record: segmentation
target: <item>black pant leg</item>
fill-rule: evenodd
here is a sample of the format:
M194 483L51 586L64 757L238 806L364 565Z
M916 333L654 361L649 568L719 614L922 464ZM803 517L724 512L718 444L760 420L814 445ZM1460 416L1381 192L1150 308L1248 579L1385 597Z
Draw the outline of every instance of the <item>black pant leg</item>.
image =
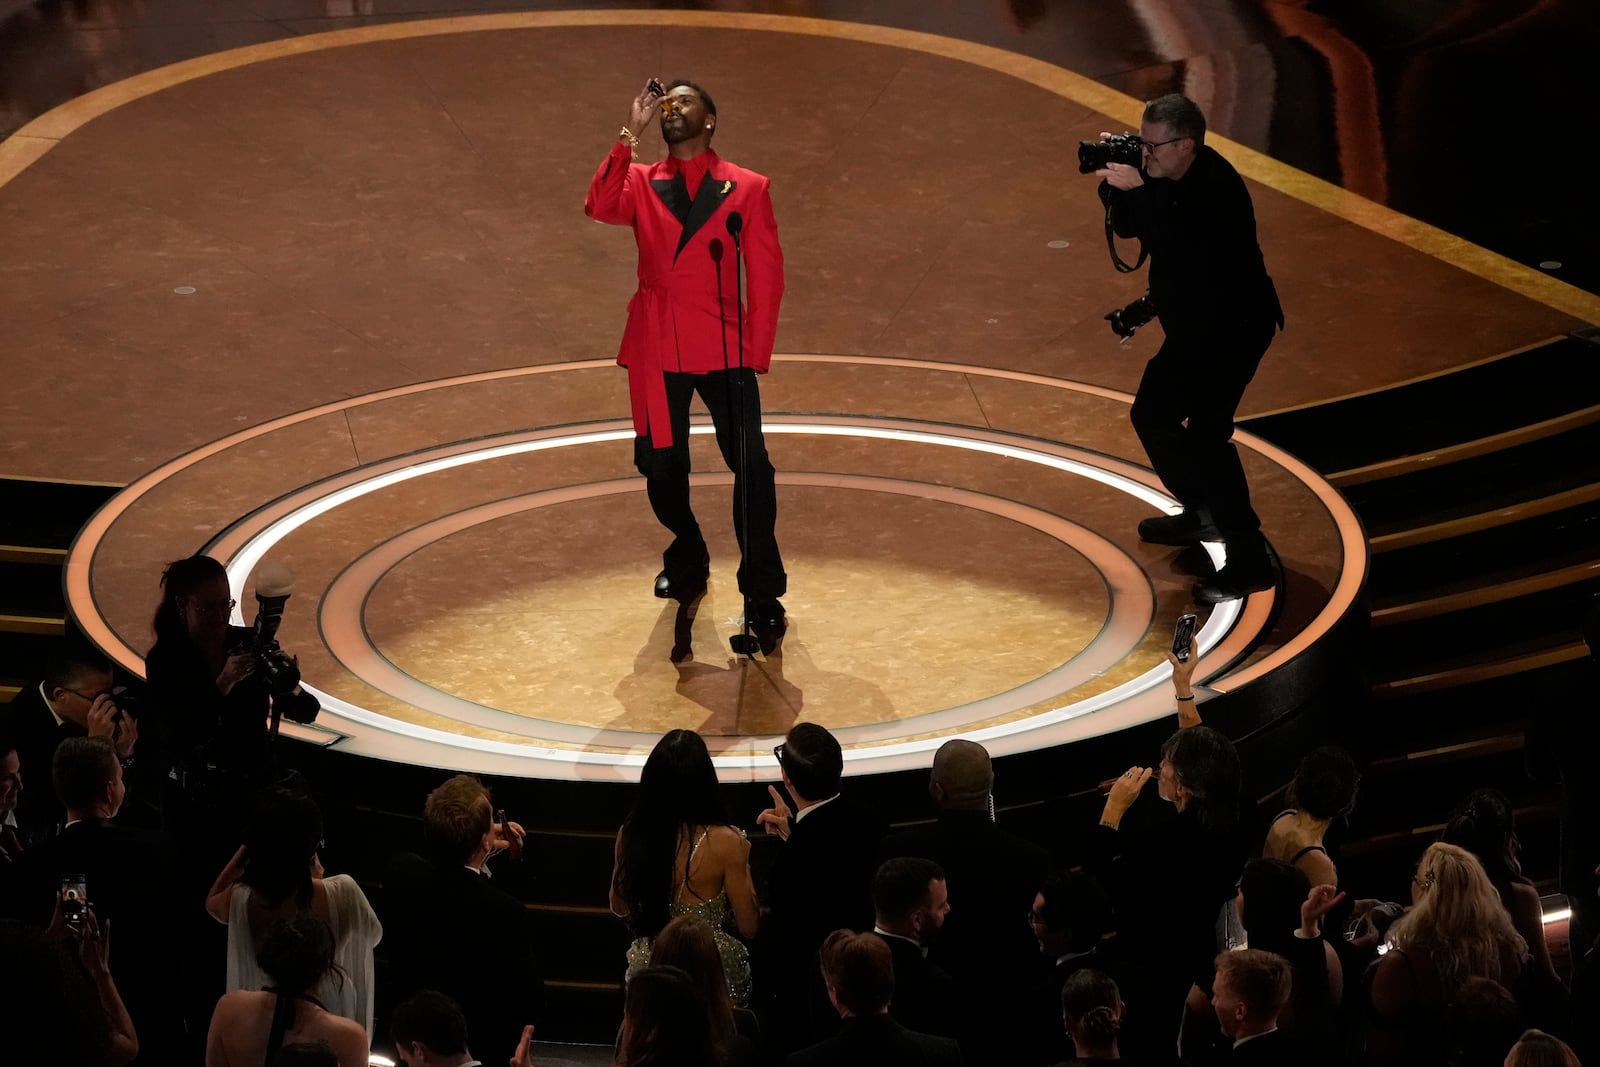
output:
M1189 416L1193 391L1189 371L1191 358L1182 345L1169 337L1146 365L1130 413L1130 419L1155 472L1169 491L1186 509L1204 507L1204 493L1186 451L1185 421Z
M1205 504L1225 541L1235 550L1262 552L1259 519L1250 502L1248 485L1236 445L1232 441L1237 410L1241 399L1276 331L1271 323L1251 328L1242 328L1204 343L1194 385L1196 396L1186 427L1187 450L1203 488Z
M786 576L775 536L776 512L775 471L765 446L756 371L748 368L697 376L696 384L714 422L718 445L726 465L734 472L733 521L742 556L738 574L739 591L752 598L775 600L786 593ZM744 471L741 477L739 423L743 389ZM748 534L743 508L748 503Z
M655 449L649 436L638 436L635 441L635 460L637 469L647 479L647 495L657 520L675 536L663 554L663 568L674 585L690 585L702 573L707 553L706 545L690 502L689 408L699 375L664 373L673 442L668 449Z

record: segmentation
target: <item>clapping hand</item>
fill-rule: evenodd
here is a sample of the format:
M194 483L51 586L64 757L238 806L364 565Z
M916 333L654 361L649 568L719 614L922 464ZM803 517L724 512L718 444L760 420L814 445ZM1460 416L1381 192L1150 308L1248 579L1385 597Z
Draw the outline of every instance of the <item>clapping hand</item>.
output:
M1320 936L1320 921L1345 898L1346 894L1338 889L1336 885L1325 884L1312 887L1305 901L1301 906L1302 934L1307 937L1314 938Z
M789 837L791 826L790 821L792 812L775 786L769 785L768 789L773 801L773 807L763 810L758 816L758 823L767 834L777 836L784 840Z

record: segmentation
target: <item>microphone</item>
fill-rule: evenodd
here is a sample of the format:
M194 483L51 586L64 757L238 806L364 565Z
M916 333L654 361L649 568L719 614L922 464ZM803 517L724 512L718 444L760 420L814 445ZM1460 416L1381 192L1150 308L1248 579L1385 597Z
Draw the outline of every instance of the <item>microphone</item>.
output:
M729 213L726 223L726 227L728 232L735 242L736 248L739 244L743 225L742 215L737 210Z
M724 247L722 242L717 238L712 238L709 243L708 250L711 258L714 263L720 264L724 253Z

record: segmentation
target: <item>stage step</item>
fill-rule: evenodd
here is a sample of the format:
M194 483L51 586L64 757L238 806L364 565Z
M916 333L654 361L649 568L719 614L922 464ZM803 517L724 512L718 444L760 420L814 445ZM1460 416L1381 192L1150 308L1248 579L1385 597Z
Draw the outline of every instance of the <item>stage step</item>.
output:
M1579 628L1600 588L1600 564L1587 567L1584 580L1561 583L1521 595L1479 604L1463 596L1463 606L1453 611L1442 611L1407 620L1393 620L1372 630L1368 662L1372 677L1385 683L1436 674L1462 667L1471 667L1486 659L1505 658L1510 654L1567 646L1579 640Z
M1243 428L1274 442L1324 472L1347 471L1403 456L1418 455L1559 418L1595 404L1600 394L1600 331L1590 328L1442 373L1332 401L1262 415L1240 422ZM1381 432L1353 432L1353 428L1381 428Z

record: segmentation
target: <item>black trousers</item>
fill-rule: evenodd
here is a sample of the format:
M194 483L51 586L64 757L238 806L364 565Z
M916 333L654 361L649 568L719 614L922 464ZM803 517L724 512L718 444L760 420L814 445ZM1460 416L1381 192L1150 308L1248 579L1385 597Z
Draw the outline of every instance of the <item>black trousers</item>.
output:
M1259 519L1251 506L1248 487L1236 446L1232 442L1235 415L1242 396L1277 331L1274 322L1222 331L1169 335L1145 369L1131 412L1131 421L1159 478L1186 509L1206 511L1231 549L1250 554L1264 552Z
M711 416L719 449L728 468L735 473L732 519L742 554L737 578L740 592L752 598L776 600L786 592L786 577L775 536L776 512L775 472L764 443L757 373L750 368L701 374L664 373L674 445L666 449L654 449L648 436L635 438L635 466L647 480L647 494L658 521L675 536L663 554L663 567L673 584L690 584L699 573L707 556L706 544L690 503L689 415L692 398L697 392ZM739 410L742 379L745 443L745 476L739 477ZM741 522L741 509L748 499L748 538Z

